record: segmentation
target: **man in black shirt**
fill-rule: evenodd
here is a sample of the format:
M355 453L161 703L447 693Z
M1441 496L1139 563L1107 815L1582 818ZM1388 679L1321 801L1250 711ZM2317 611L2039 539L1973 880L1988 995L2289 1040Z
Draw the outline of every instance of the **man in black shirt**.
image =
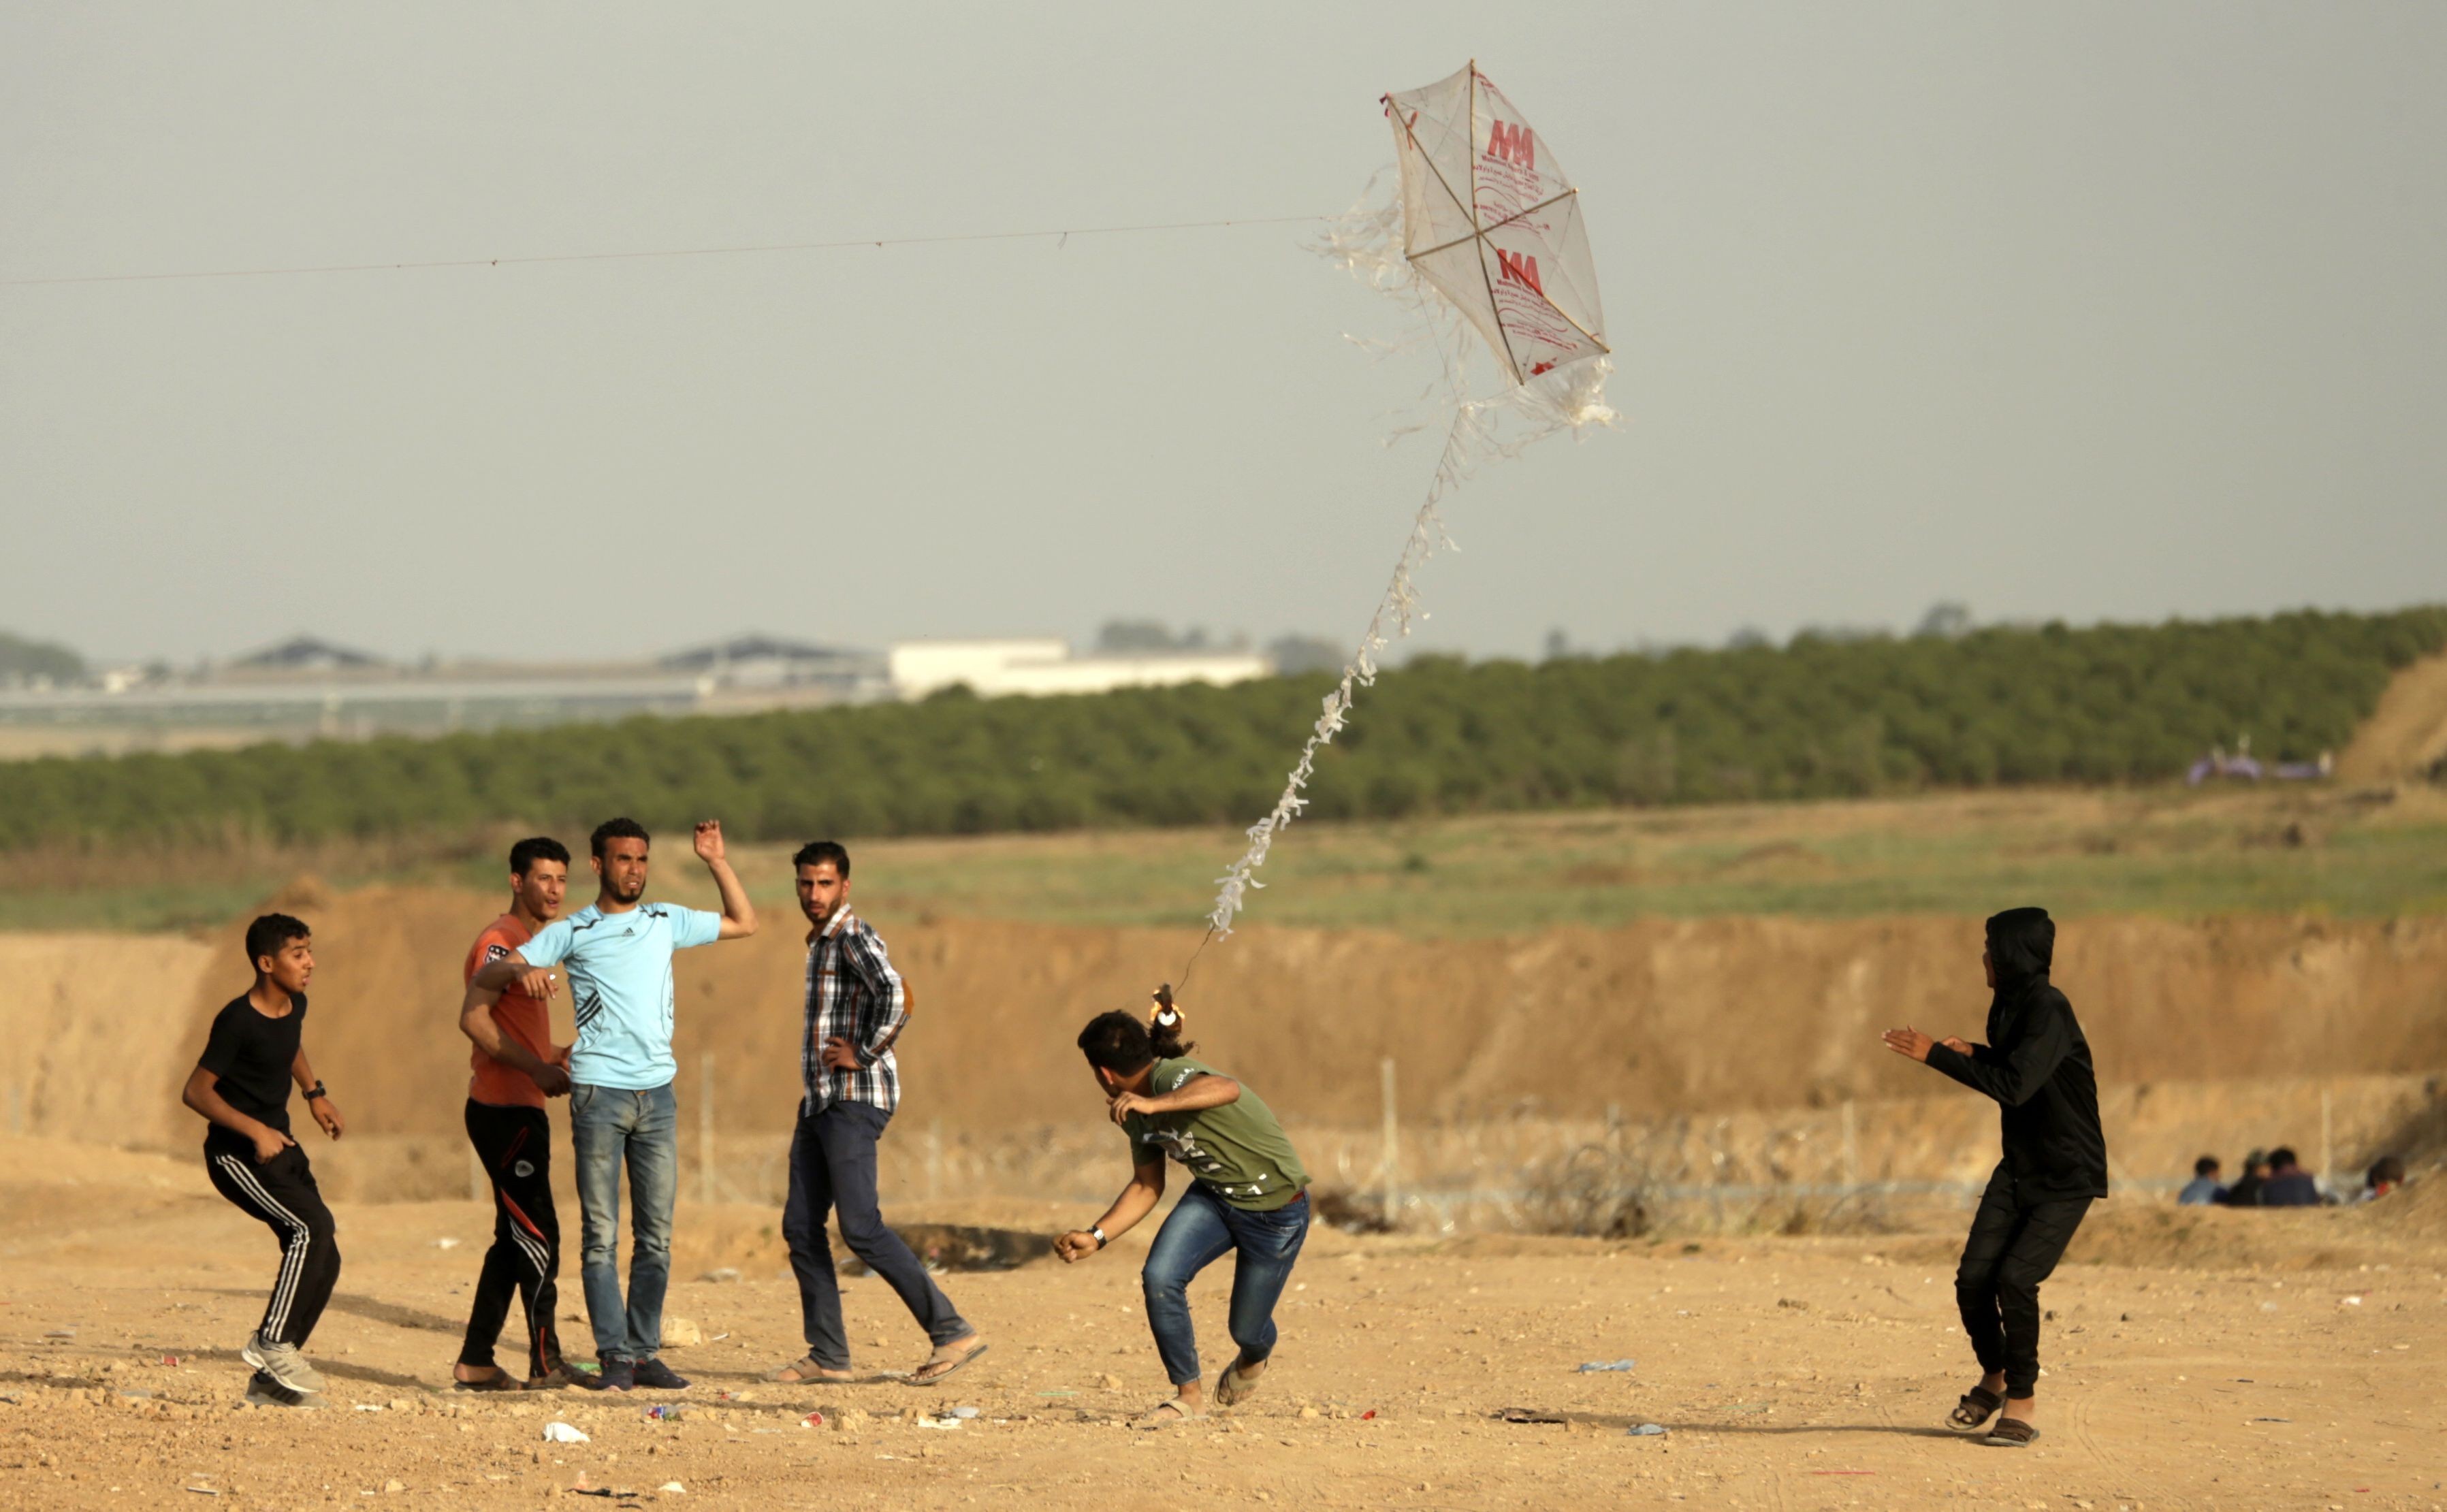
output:
M2243 1162L2244 1173L2217 1200L2219 1204L2233 1207L2245 1207L2262 1205L2264 1188L2272 1173L2267 1152L2253 1148Z
M2270 1152L2268 1158L2270 1173L2260 1191L2259 1205L2273 1207L2318 1206L2324 1200L2312 1175L2300 1167L2296 1154L2290 1147L2278 1147Z
M340 1138L344 1122L311 1068L300 1042L313 961L310 931L296 918L274 913L256 919L246 933L246 949L256 973L253 988L225 1006L214 1020L204 1050L183 1091L183 1103L209 1122L204 1156L213 1184L230 1201L272 1229L281 1247L281 1264L262 1320L240 1352L256 1370L247 1393L253 1402L297 1407L320 1406L323 1380L300 1353L330 1296L341 1266L332 1216L321 1199L305 1153L289 1134L289 1083L305 1087L309 1109L329 1138Z
M2039 1287L2058 1263L2092 1200L2107 1195L2107 1162L2091 1053L2068 1000L2048 982L2056 928L2043 909L2019 907L1987 919L1984 963L1993 995L1983 1046L1938 1040L1910 1028L1886 1031L1887 1045L2000 1102L2003 1157L1985 1188L1957 1272L1958 1307L1985 1375L1962 1400L1948 1421L1976 1431L2001 1407L2003 1411L1985 1442L2018 1447L2039 1436L2034 1423L2039 1322Z

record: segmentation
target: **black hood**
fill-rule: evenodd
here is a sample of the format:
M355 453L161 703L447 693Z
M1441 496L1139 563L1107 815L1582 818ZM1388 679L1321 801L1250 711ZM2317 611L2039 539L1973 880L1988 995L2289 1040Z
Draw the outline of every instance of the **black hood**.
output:
M2056 926L2043 908L2025 907L2007 910L1986 919L1987 950L1997 976L1999 993L2011 994L2034 983L2044 982L2050 971Z

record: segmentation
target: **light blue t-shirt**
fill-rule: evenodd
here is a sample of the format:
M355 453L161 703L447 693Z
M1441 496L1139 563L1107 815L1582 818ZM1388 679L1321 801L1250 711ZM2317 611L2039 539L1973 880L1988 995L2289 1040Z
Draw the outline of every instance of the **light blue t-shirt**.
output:
M562 965L568 977L578 1035L569 1067L574 1083L625 1090L645 1090L668 1085L675 1079L676 1065L671 1050L674 1017L673 952L718 940L722 916L656 902L609 916L594 905L547 925L517 952L532 967Z

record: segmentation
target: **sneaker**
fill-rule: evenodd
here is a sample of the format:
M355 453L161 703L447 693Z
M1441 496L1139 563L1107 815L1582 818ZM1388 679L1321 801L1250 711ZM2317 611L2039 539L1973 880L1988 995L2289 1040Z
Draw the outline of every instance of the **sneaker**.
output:
M599 1360L598 1372L592 1377L580 1377L577 1383L592 1389L613 1391L627 1391L636 1384L634 1362L615 1357L605 1357Z
M244 1396L244 1401L256 1406L312 1409L324 1407L324 1399L319 1392L297 1390L284 1385L267 1370L257 1370L250 1378Z
M657 1358L648 1358L635 1363L632 1371L635 1383L637 1387L666 1390L684 1390L690 1386L689 1380L677 1374Z
M325 1388L325 1381L295 1346L265 1340L259 1332L252 1334L240 1352L244 1361L292 1391L321 1392Z

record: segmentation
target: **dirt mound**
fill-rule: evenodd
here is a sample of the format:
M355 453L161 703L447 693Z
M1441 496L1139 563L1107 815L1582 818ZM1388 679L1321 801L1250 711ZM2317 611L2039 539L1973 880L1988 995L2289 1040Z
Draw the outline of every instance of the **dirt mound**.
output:
M2177 1206L2118 1198L2096 1206L2068 1251L2067 1259L2079 1263L2208 1270L2266 1269L2349 1269L2360 1265L2420 1263L2429 1252L2362 1208L2254 1209Z
M2435 1271L2441 1238L2447 1238L2447 1178L2434 1177L2377 1201L2336 1207L2287 1209L2176 1206L2164 1200L2123 1195L2095 1204L2066 1253L2071 1263L2205 1271L2395 1270L2427 1276ZM1915 1264L1952 1264L1961 1243L1952 1236L1926 1235L1895 1244L1888 1253Z
M1373 933L1249 929L1206 954L1186 1005L1205 1051L1304 1120L1356 1126L1378 1116L1378 1060L1396 1058L1406 1118L1461 1120L1525 1112L1571 1117L1781 1106L1926 1092L1925 1074L1882 1049L1877 1030L1898 1021L1976 1034L1983 1006L1973 921L1924 917L1864 921L1751 918L1654 921L1610 932L1568 928L1525 938L1423 942ZM2429 1008L2447 967L2447 919L2368 924L2230 917L2199 924L2127 917L2067 926L2058 977L2081 1011L2104 1075L2116 1083L2399 1072L2447 1063L2447 1022ZM1141 1003L1149 984L1178 972L1181 939L1175 932L879 919L920 1003L902 1048L908 1114L967 1130L1073 1122L1090 1090L1072 1043L1092 1011ZM318 943L310 1051L359 1128L405 1134L456 1130L468 1050L454 1026L464 949L499 905L489 894L377 887L301 906ZM677 964L682 1094L694 1099L701 1053L714 1055L713 1087L725 1127L784 1127L797 1099L804 944L795 917L782 916L751 940L683 953ZM214 1011L245 982L235 923L211 945L216 969L198 986L194 949L177 941L161 954L159 992L184 985L191 1010L176 1050L140 1062L91 1093L161 1107Z
M2447 758L2447 653L2419 661L2398 673L2382 696L2380 705L2338 759L2338 776L2351 782L2386 782L2422 776Z
M2183 1208L2117 1200L2099 1206L2076 1238L2067 1257L2091 1263L2207 1268L2342 1269L2365 1265L2435 1269L2440 1240L2447 1238L2447 1181L2434 1177L2377 1201L2332 1208L2269 1209Z
M2435 1259L2441 1240L2447 1240L2447 1171L2434 1170L2389 1196L2361 1206L2358 1210L2367 1214L2375 1230L2400 1242L2424 1245Z
M1976 1034L1982 1010L1976 921L1909 917L1869 921L1745 918L1651 921L1618 930L1562 929L1526 937L1421 942L1375 933L1251 929L1205 954L1186 1004L1204 1051L1308 1124L1372 1127L1379 1115L1378 1061L1395 1058L1405 1120L1651 1117L1926 1095L1926 1074L1883 1050L1877 1030L1894 1023ZM2134 917L2072 922L2061 938L2058 977L2081 1011L2105 1079L2120 1085L2419 1072L2447 1064L2447 1021L2434 1011L2436 984L2447 975L2447 919L2362 923L2234 917L2201 923ZM879 918L920 1003L903 1044L904 1120L978 1131L1076 1123L1090 1092L1072 1040L1091 1012L1142 1003L1148 985L1178 973L1182 941L1175 932ZM235 921L207 942L120 936L0 936L0 1030L36 1051L20 1063L20 1128L119 1143L186 1145L195 1132L175 1096L210 1016L247 981ZM455 1028L463 951L499 906L486 893L392 887L332 894L295 890L318 944L308 1049L360 1133L455 1136L467 1073L467 1046ZM704 1055L724 1128L786 1127L797 1098L804 947L795 917L782 916L752 940L683 953L677 970L683 1101L699 1102Z
M100 1143L159 1143L166 1120L164 1099L175 1103L178 1088L201 1048L193 1021L199 985L214 957L212 946L183 937L91 934L0 935L0 1042L9 1046L0 1095L8 1133L52 1133Z

